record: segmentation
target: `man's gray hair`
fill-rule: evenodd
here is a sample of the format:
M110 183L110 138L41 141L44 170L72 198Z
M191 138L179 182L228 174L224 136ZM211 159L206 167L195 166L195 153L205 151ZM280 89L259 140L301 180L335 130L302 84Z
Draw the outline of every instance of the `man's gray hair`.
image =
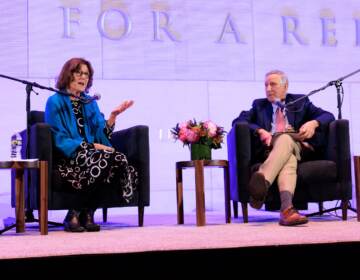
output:
M283 71L279 70L272 70L268 72L265 75L266 78L268 76L274 74L280 75L281 79L281 84L283 85L287 85L289 83L287 75Z

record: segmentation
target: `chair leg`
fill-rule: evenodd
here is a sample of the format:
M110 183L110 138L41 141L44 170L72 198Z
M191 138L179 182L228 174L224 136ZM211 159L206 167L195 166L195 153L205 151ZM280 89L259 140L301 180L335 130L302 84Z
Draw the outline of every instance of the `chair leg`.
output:
M248 223L248 209L246 201L244 204L242 201L241 205L242 207L243 221L244 223Z
M233 206L234 214L234 218L238 218L238 205L237 201L233 201Z
M106 223L107 221L107 216L108 208L102 208L103 214L103 222Z
M319 214L322 215L324 210L323 207L323 202L319 202L318 205L319 210Z
M342 220L347 220L347 214L348 204L348 200L343 201L341 202L342 216Z
M144 206L138 206L138 223L139 227L142 227L143 226L144 216Z

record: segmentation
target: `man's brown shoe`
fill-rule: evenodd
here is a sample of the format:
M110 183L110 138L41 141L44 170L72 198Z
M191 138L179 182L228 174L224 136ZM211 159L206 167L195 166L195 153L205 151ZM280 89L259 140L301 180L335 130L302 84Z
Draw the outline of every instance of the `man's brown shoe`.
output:
M254 172L251 177L251 178L249 182L248 189L250 196L250 200L249 202L251 206L252 207L256 209L260 209L264 203L267 193L269 186L270 188L270 183L266 180L263 174L259 172Z
M308 222L308 218L307 217L300 214L299 213L293 206L291 206L286 209L280 212L280 217L279 224L285 226L292 226L297 225L304 224Z

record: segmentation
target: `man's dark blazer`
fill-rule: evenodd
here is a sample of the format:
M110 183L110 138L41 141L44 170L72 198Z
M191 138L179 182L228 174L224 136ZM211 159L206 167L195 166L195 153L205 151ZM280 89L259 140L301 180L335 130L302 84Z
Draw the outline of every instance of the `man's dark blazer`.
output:
M308 97L303 98L303 95L292 94L288 93L285 100L285 104L292 102L297 99L302 98L298 103L288 106L286 115L289 123L297 132L303 124L312 120L316 120L319 122L319 126L316 130L314 136L306 141L313 146L317 154L321 154L325 143L326 135L329 123L335 119L333 114L313 105L310 101ZM232 121L232 126L239 122L247 122L253 135L255 136L254 151L256 155L264 154L264 147L256 133L255 133L257 129L262 128L270 132L273 113L273 106L266 98L253 100L252 108L248 111L242 111L239 116L239 117Z

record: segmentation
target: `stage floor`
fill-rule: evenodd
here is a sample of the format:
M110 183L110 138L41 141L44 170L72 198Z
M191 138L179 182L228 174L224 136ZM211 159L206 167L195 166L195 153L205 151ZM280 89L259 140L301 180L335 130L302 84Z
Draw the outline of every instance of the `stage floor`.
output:
M249 211L249 223L244 224L241 219L232 219L231 224L225 224L224 213L206 212L207 226L197 228L195 215L185 215L185 225L176 225L176 214L163 215L145 214L144 227L137 227L137 215L113 215L109 210L108 223L101 223L102 231L94 233L68 233L63 231L62 227L49 226L49 234L45 236L40 235L37 222L27 224L25 233L17 234L14 229L0 235L0 259L9 259L60 256L72 256L102 254L116 254L146 252L235 248L289 245L343 243L360 242L360 224L355 217L355 213L349 212L349 218L346 222L335 216L327 214L321 217L312 217L308 224L295 227L284 227L278 225L279 212L255 211ZM100 210L95 217L99 222L101 215Z

